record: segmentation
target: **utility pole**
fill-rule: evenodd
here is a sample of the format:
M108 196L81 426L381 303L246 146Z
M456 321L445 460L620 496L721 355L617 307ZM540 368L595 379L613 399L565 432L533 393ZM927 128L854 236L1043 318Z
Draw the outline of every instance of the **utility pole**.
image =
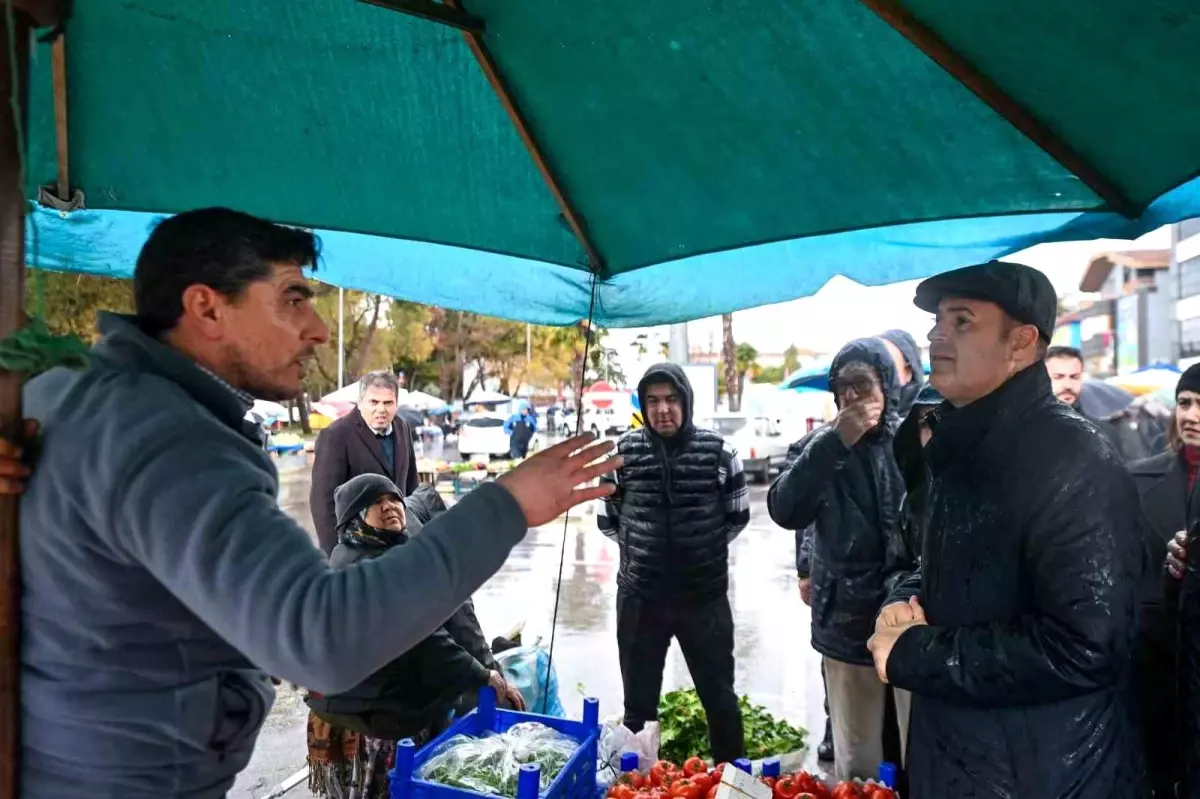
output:
M340 389L345 386L344 359L344 342L343 338L344 330L344 291L340 286L338 289L338 335L337 340L338 368L338 388Z
M690 358L689 349L688 330L686 322L669 325L669 362L682 365L688 363Z

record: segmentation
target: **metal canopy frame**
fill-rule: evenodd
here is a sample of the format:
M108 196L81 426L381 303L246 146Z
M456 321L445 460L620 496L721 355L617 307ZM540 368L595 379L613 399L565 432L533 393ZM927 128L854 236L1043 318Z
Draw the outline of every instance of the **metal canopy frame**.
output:
M901 35L1021 133L1078 178L1113 210L1128 218L1135 218L1140 211L1112 181L1061 137L1005 91L967 59L955 51L933 31L895 0L859 0L862 4Z

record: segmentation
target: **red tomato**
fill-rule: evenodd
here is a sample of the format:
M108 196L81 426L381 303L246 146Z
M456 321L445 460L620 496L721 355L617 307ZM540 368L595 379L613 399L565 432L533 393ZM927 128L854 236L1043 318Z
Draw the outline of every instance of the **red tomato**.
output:
M630 786L626 784L622 784L618 783L612 787L608 793L609 799L634 799L636 791Z
M793 775L800 787L801 792L816 793L819 782L814 776L805 771L800 771Z
M646 786L648 779L644 776L635 771L629 771L618 776L617 783L630 786L636 792Z
M709 772L713 777L715 783L720 783L725 769L730 764L726 763L721 763Z
M683 773L688 777L692 777L698 774L707 773L708 769L704 760L698 757L691 757L683 764Z
M677 770L674 764L664 760L660 760L653 765L650 771L650 784L655 787L659 787L667 784L667 776Z
M795 799L801 791L801 786L798 780L795 776L789 775L778 779L773 789L774 799Z
M805 791L797 795L797 799L818 799L813 793Z
M774 777L761 777L760 780L768 787L773 789L778 779Z
M701 799L702 795L699 786L689 778L685 777L675 780L671 788L671 797L674 799Z
M713 785L708 791L706 795L706 799L716 799L716 795L718 790L720 786L719 783Z
M701 788L701 795L706 796L712 787L716 784L713 779L712 775L707 773L700 773L691 777L692 781Z
M850 781L843 781L836 786L832 793L832 799L865 799L859 785Z

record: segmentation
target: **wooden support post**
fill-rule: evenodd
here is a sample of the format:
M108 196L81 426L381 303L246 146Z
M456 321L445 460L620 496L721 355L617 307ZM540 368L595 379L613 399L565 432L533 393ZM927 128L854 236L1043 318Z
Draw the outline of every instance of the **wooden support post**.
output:
M33 18L18 7L13 9L15 52L11 52L6 19L0 18L0 126L0 338L6 337L22 326L24 319L24 228L25 206L19 145L20 132L26 131L29 53ZM19 674L20 574L18 548L18 506L16 498L0 496L0 798L15 799L18 795L20 712ZM0 431L13 436L18 429L21 416L21 375L0 371ZM23 118L14 113L10 87L18 86L18 104ZM0 0L0 15L5 15L4 0ZM11 74L14 65L18 74Z
M67 88L65 42L65 33L60 31L52 44L52 65L53 97L55 120L57 167L57 197L65 204L71 200L71 194L69 172L69 150L67 104Z
M26 210L20 144L26 139L30 50L34 26L51 26L63 20L67 4L58 0L0 0L0 339L11 334L24 324L25 222ZM18 505L15 498L0 497L0 799L15 799L19 796L20 732L20 566L18 548ZM21 375L0 371L0 432L16 437L21 422ZM14 23L10 34L8 23L10 16ZM17 97L12 97L12 87L16 87Z
M590 235L583 218L571 202L561 182L551 166L500 72L480 33L464 31L463 35L467 44L530 155L536 167L550 191L568 226L579 242L587 258L589 270L602 277L608 276L605 260ZM463 10L461 0L445 0L445 5L459 11Z
M485 25L482 19L459 9L433 0L359 0L359 1L458 29L463 31L483 34Z

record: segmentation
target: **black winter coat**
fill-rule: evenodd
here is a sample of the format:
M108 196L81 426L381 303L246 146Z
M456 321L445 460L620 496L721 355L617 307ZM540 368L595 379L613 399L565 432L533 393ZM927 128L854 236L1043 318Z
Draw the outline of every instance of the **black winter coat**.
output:
M490 670L496 669L496 664L476 619L472 603L468 601L440 629L348 691L335 695L311 695L308 701L310 708L328 721L374 737L392 740L418 736L430 728L437 730L464 695L470 695L487 684ZM388 551L387 547L350 546L338 543L329 562L334 569L348 568L361 560L377 557ZM423 490L405 500L408 516L407 532L414 535L430 518L434 506Z
M1139 738L1134 726L1130 689L1142 555L1136 489L1116 450L1093 425L1053 398L1045 365L1038 363L1014 376L997 391L961 409L939 408L933 438L925 451L930 468L929 517L920 571L893 596L898 600L917 588L930 626L913 627L899 637L886 665L890 684L913 692L907 768L914 797L1036 797L1040 799L1135 799L1148 795Z
M711 430L691 429L686 439L668 450L643 428L624 434L617 447L624 460L619 476L621 496L618 535L621 559L617 583L622 589L642 596L682 598L700 603L728 593L728 533L720 472L724 440Z
M1147 566L1141 594L1137 663L1143 739L1151 780L1158 790L1164 791L1180 779L1179 742L1181 700L1178 683L1178 587L1164 572L1167 544L1178 531L1190 530L1200 518L1200 497L1188 488L1187 464L1179 453L1168 452L1133 464L1129 468L1137 485L1140 498Z
M815 523L808 566L812 585L812 645L818 652L841 662L870 666L873 662L866 646L893 575L911 572L916 566L905 556L899 516L905 489L892 452L892 437L897 421L898 394L891 355L877 339L865 339L851 343L838 354L831 367L831 376L850 361L863 361L874 367L888 388L882 427L865 435L853 448L847 448L832 425L816 430L789 448L788 464L769 490L768 507L772 519L783 528L800 531Z

